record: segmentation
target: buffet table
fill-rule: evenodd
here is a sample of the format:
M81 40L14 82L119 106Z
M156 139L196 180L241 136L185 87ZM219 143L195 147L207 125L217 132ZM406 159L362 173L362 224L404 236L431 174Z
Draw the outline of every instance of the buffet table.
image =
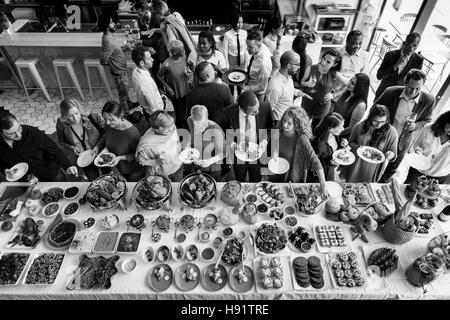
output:
M178 184L173 183L173 212L169 213L166 209L152 211L140 210L146 220L137 254L133 255L137 261L137 267L131 274L124 273L120 266L122 261L131 255L123 254L116 264L118 271L112 278L112 287L105 290L76 289L72 291L66 290L66 286L79 261L79 254L72 254L65 250L65 258L58 275L53 285L25 285L23 280L25 271L16 286L0 286L0 299L169 299L236 299L241 300L266 299L450 299L450 275L445 273L426 287L427 293L421 288L414 287L407 281L403 271L403 277L372 280L368 279L365 286L341 289L334 288L323 290L293 290L291 270L285 270L285 282L282 289L268 291L255 286L246 293L235 293L228 284L222 289L216 292L208 292L201 283L192 291L182 292L173 284L166 291L159 293L153 291L147 281L148 272L159 262L144 262L143 252L150 246L156 249L162 245L167 245L170 249L175 243L173 222L168 233L157 231L163 236L158 243L152 242L151 237L152 228L150 222L161 214L166 213L177 219L188 213L197 218L202 218L209 213L217 213L225 204L219 200L212 206L196 210L188 208L181 211L177 194ZM82 221L89 217L94 217L97 222L94 231L103 231L99 220L108 213L116 213L121 221L114 231L127 231L126 221L137 212L135 205L129 203L134 184L130 182L127 186L127 212L120 209L93 212L88 204L81 206L80 211L70 218ZM402 246L394 246L399 256L399 269L403 270L408 266L418 257L426 252L427 243L433 235L429 237L418 237ZM27 252L31 254L25 270L27 270L35 253L47 252L51 251L43 240L33 250L6 249L5 246L12 236L18 222L29 216L27 211L24 207L16 220L13 229L7 232L0 231L0 252ZM351 241L350 225L342 224L352 250L357 252L362 261L366 261L363 246L370 252L382 243L389 246L378 232L369 235L369 245L360 240ZM318 224L333 224L325 218L325 211L323 203L315 215L308 217L296 215L301 226L311 229ZM212 247L213 239L219 235L223 237L222 231L225 227L219 224L217 230L213 231L208 243L201 243L197 237L197 229L187 233L187 239L181 244L185 247L194 243L200 250L207 246ZM81 188L76 200L84 195L88 183L38 183L35 188L44 191L52 187L58 186L64 189L74 186ZM248 237L245 242L249 251L244 263L253 269L256 260ZM450 229L450 222L442 223L436 218L436 235ZM301 255L288 246L278 255L290 257L291 261L296 257ZM233 227L235 233L243 230L248 232L251 225L246 224L242 219ZM436 216L447 205L441 198L436 207L427 211ZM167 262L174 271L184 262L176 262L172 259ZM7 186L24 185L20 183L3 183L0 187L1 195ZM196 262L201 271L208 264L199 258ZM44 217L41 213L34 218L42 219L48 223L55 218ZM286 196L285 204L292 205L293 199ZM257 215L260 221L268 219L267 215ZM223 183L217 183L219 198ZM371 184L373 192L382 185ZM70 201L64 199L59 202L63 206ZM282 190L287 192L287 185L281 184ZM318 254L316 246L312 252ZM232 268L226 266L227 272ZM178 234L182 231L179 226ZM364 264L361 269L366 270Z

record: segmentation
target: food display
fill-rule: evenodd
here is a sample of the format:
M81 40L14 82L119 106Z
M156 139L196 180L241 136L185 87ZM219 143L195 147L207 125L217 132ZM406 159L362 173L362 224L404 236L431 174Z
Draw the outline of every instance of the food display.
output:
M41 201L44 205L46 205L53 202L57 202L63 198L63 196L64 192L62 188L56 187L49 189L42 194Z
M183 179L179 186L179 193L181 201L187 205L192 208L202 208L208 205L216 196L216 183L214 179L210 176L204 173L192 173Z
M170 259L171 253L170 255L170 251L168 247L164 245L164 246L159 247L156 253L156 255L157 259L161 262L165 262Z
M347 240L344 235L344 232L341 226L337 225L318 225L315 229L316 233L316 237L319 245L324 248L331 248L333 247L340 248L348 246Z
M255 204L251 203L247 203L243 206L241 214L245 222L249 224L253 224L257 222L257 207Z
M110 209L116 207L118 204L118 200L126 194L126 180L122 176L111 173L101 176L92 182L88 187L85 196L85 198L90 205L95 209Z
M64 197L67 199L73 199L77 196L79 192L79 188L74 186L67 188L64 192Z
M429 235L435 228L435 224L434 217L432 213L425 213L411 212L412 216L413 214L419 222L419 227L418 232L417 230L418 235Z
M379 163L385 160L385 157L383 153L379 150L375 148L367 146L364 146L359 148L357 152L358 154L363 160L374 163Z
M391 190L389 185L382 185L381 188L376 190L375 192L378 197L380 202L383 203L390 205L394 204L394 200L392 194L392 190Z
M116 249L117 253L136 253L138 250L139 245L141 237L141 233L133 232L125 232L121 234L121 235Z
M167 214L163 214L159 216L158 216L155 222L156 225L160 230L165 232L169 232L171 219Z
M291 228L296 226L298 222L297 218L293 216L286 216L284 219L284 221L286 225L286 226L291 227Z
M237 224L238 223L240 219L239 210L232 207L224 207L226 208L222 208L219 212L219 218L221 223L228 226Z
M281 229L275 222L275 224L263 223L257 228L255 237L255 241L257 249L261 252L267 254L274 254L279 252L285 248L287 243L287 236L285 230Z
M256 185L256 187L255 192L263 202L270 206L275 207L277 207L283 204L284 200L284 196L282 192L281 193L281 188L275 184L268 182L261 182Z
M221 191L221 197L220 199L225 203L232 206L239 205L242 199L242 187L240 182L235 180L231 180L233 181L226 182Z
M337 211L336 213L335 209L330 206L326 205L326 211L330 220L335 221L349 222L352 223L356 220L357 220L361 213L357 208L351 205L339 204L337 202ZM330 200L327 200L327 204L328 204Z
M369 184L363 183L345 183L342 185L343 193L344 197L350 205L367 205L374 201L374 199L372 195L372 191Z
M0 285L13 285L17 284L30 256L30 253L6 253L1 256L0 261Z
M97 232L93 231L81 231L76 233L73 239L69 249L69 252L74 253L90 253L92 250L94 246L96 240L97 234Z
M175 282L178 288L182 291L190 291L196 288L200 281L201 275L200 270L198 266L192 263L186 263L178 268L175 273Z
M330 271L332 274L332 278L337 288L343 288L360 287L364 286L366 282L363 269L360 264L358 256L356 252L352 251L346 253L341 253L332 255L330 262Z
M385 223L392 215L393 214L389 210L383 203L379 203L375 202L366 207L362 212L363 212L370 215L372 219L374 219L377 223L381 225Z
M166 201L170 199L172 193L172 189L171 182L167 178L157 175L153 176L149 176L142 179L137 183L133 191L133 197L138 208L143 208L149 210L155 210L159 209L163 207Z
M53 284L55 281L60 269L65 256L65 253L44 253L37 256L33 261L26 274L24 284L37 285L46 285Z
M111 279L118 271L115 265L119 258L118 254L108 258L102 256L98 256L90 258L86 254L80 255L80 262L78 266L80 269L80 275L79 282L82 289L93 289L97 288L102 289L109 289L111 286Z
M307 258L302 256L295 258L292 263L292 271L295 278L296 283L300 288L305 289L311 286L312 288L317 289L323 289L325 285L324 272L321 259L318 256L312 255Z
M307 216L312 215L316 213L316 209L322 201L321 192L319 185L311 184L312 185L298 186L294 186L294 192L296 200L295 204L298 211L302 214Z
M167 290L171 286L173 279L173 272L170 266L166 264L159 264L151 270L149 274L148 279L150 286L153 290L157 292L161 292Z
M310 244L306 247L310 249L316 242L314 238L313 233L307 229L301 226L299 226L295 231L291 230L288 235L289 242L291 247L292 247L298 251L305 251L305 244Z
M71 216L77 213L79 209L80 205L76 202L71 202L65 206L63 210L63 214L66 216Z
M425 176L420 176L411 184L407 186L405 191L409 200L413 196L416 190L418 191L416 198L415 205L423 209L429 209L434 207L437 205L439 196L441 194L441 190L436 179L429 179Z
M244 265L245 266L237 266L233 267L230 271L230 275L229 282L230 286L234 291L242 293L249 291L253 287L254 283L254 274L252 269L248 266Z
M111 230L115 228L118 225L119 221L119 217L115 214L108 214L103 217L101 221L101 226L106 230Z
M226 268L220 264L216 268L215 264L210 264L204 269L203 274L202 281L205 288L209 291L217 291L221 289L225 286L228 281L228 276Z
M275 257L270 259L268 258L259 258L259 265L258 272L260 281L262 288L267 289L273 289L271 288L279 289L283 287L284 279L284 270L281 259L280 257Z
M95 245L93 251L95 253L110 253L114 252L114 251L119 234L118 232L112 232L107 231L103 232L100 232L97 237Z
M445 263L447 269L450 269L450 233L448 232L447 232L435 237L430 240L427 246L428 251L434 253L439 254L444 259Z
M95 218L91 217L89 217L83 221L83 227L87 229L92 228L95 224Z
M13 233L12 239L8 242L7 247L30 248L34 246L41 238L44 232L43 221L41 220L36 221L32 218L29 217L19 223L14 234Z
M370 255L367 262L367 266L376 266L379 268L381 277L387 277L395 271L398 267L398 260L399 258L397 254L395 249L386 247L382 247L373 251Z
M244 249L245 244L242 240L235 237L234 237L225 241L224 245L223 252L221 259L225 264L233 266L235 265L243 262L243 258L245 258Z
M59 212L60 208L60 205L57 203L55 202L47 204L43 209L42 212L45 217L51 217L55 215Z
M185 229L187 232L191 231L195 228L196 222L196 220L192 215L188 214L187 214L182 216L179 222L181 227ZM213 222L210 220L214 218L210 216L209 218L208 216L208 223L209 223Z
M269 217L271 220L278 221L283 219L284 215L284 211L280 208L271 208L269 211Z

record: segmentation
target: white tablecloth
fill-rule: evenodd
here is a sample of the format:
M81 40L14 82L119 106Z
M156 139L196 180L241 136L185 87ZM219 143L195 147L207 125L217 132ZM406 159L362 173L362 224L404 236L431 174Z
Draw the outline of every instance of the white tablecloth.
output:
M54 284L50 286L32 286L22 284L24 272L17 286L8 286L0 287L0 299L236 299L240 300L263 299L387 299L434 299L450 299L450 275L443 275L427 287L429 293L423 294L422 290L411 285L404 279L387 279L381 288L369 285L363 288L339 289L334 288L321 291L309 291L281 290L277 293L268 293L253 287L249 292L241 294L235 292L227 285L221 290L217 292L208 292L201 284L191 292L183 292L177 289L174 283L167 291L160 293L153 292L147 282L146 277L151 269L158 262L144 263L142 256L142 252L151 245L155 250L162 245L171 247L175 244L173 224L169 233L162 233L162 240L156 244L150 240L151 228L149 221L167 210L156 211L140 211L147 220L147 226L143 229L139 250L135 257L138 263L137 268L130 274L123 273L120 268L121 262L130 255L120 255L120 260L115 264L119 270L117 274L112 277L112 287L107 290L81 290L67 291L65 287L79 259L79 255L65 251L66 255L59 274ZM429 238L417 238L405 245L396 247L398 254L408 265L416 258L425 252ZM179 218L187 213L191 214L195 217L203 217L208 213L218 213L219 208L225 206L221 201L217 201L215 209L206 208L197 210L187 209L181 211L178 202L178 197L174 196L174 210L171 215L175 218ZM79 212L72 218L81 221L90 216L96 217L97 223L94 230L101 231L100 220L107 211L93 212L88 205L84 205ZM313 224L330 223L324 216L324 210L323 205L318 209L319 213L311 217L299 217L299 224L305 227L313 228ZM187 234L187 240L182 244L185 248L188 244L195 243L200 249L206 246L212 246L213 239L222 233L223 226L219 225L218 229L211 234L211 239L208 244L200 243L197 239L197 231L193 231ZM6 232L0 232L0 252L12 251L5 248L5 244L9 241L18 222L28 216L27 210L23 209L14 224L13 230ZM127 231L126 220L137 212L133 203L126 212L119 209L110 210L120 216L120 225L114 230L121 231ZM21 250L21 252L30 252L32 257L34 253L51 251L43 241L33 250ZM80 186L80 193L77 199L83 195L88 185L87 183L58 184L62 189L75 185ZM358 239L351 243L352 248L363 258L363 253L360 246L367 245ZM375 233L370 235L371 245L376 245L385 242L380 235ZM245 260L246 264L253 267L254 254L247 239L249 255ZM249 225L241 220L237 225L233 226L234 231L249 230ZM43 191L56 185L54 183L40 183L35 187ZM292 259L299 255L287 247L283 253ZM438 207L430 211L435 214L439 213L446 204L440 199ZM447 231L450 227L450 223L444 224L438 221L440 230ZM181 263L170 259L169 263L174 271ZM200 260L196 262L202 271L208 263ZM135 184L128 183L128 200ZM4 187L13 183L6 183L0 186L0 192L3 193ZM344 225L350 238L350 226ZM37 217L50 221L54 218L44 218L41 214ZM219 182L218 187L220 193L223 184ZM288 198L286 203L291 205L292 199ZM66 204L68 200L61 200L62 205ZM178 184L174 184L175 196ZM26 269L32 263L29 259ZM259 220L264 220L265 216L260 216ZM380 186L374 184L374 189ZM180 227L178 233L182 232Z

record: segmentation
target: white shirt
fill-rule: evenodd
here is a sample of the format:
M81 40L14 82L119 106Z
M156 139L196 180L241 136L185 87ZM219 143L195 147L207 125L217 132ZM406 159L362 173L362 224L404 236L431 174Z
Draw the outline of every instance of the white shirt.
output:
M278 71L272 76L269 82L266 94L266 98L270 103L273 113L274 119L278 121L280 120L284 113L289 107L293 106L294 95L295 93L294 84L291 76L286 77Z
M217 66L221 69L225 69L228 68L228 64L223 54L223 53L218 50L215 50L213 55L208 59L205 61L207 61ZM202 56L198 55L197 52L192 51L189 55L188 58L188 62L192 63L195 66L201 62L205 60Z
M246 119L247 115L240 109L239 110L239 124L240 140L241 142L245 141L246 134L245 129ZM249 142L257 143L256 120L255 116L249 116L250 124L250 129L248 132Z
M338 49L342 56L342 63L341 72L344 76L348 78L352 78L355 74L360 73L364 73L368 74L368 54L366 51L359 49L354 55L350 55L347 51L345 47Z
M413 111L413 109L418 102L419 102L420 96L420 92L415 99L409 99L407 98L404 90L403 91L399 98L400 98L396 113L394 118L393 125L397 131L399 137L400 137L402 133L406 123L407 118L408 118Z
M237 35L239 35L240 49L241 61L244 61L245 57L245 53L247 52L247 48L246 43L247 33L246 31L241 29L238 33L233 29L231 29L224 34L223 45L223 52L225 56L230 55L236 57L237 57L238 53L237 46Z
M266 45L262 44L260 51L254 54L254 58L252 63L249 74L249 81L246 88L252 91L256 94L261 95L265 93L267 88L269 77L271 73L272 69L272 65L271 54L269 49Z
M136 68L132 74L132 79L136 93L138 103L145 109L150 113L152 113L157 110L164 110L164 103L157 86L150 73L148 70L144 70L140 68Z
M432 124L427 124L423 129L417 139L414 145L414 148L419 147L423 150L423 155L428 157L431 161L431 165L430 169L426 170L420 170L421 173L434 177L442 177L446 176L450 174L450 140L442 144L439 136L435 137L431 129Z

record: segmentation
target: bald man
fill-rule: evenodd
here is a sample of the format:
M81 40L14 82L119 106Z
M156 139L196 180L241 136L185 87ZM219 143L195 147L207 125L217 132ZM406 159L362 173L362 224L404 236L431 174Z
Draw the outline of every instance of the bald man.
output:
M297 72L300 67L300 56L295 52L290 50L283 53L280 59L280 68L273 76L269 82L266 97L267 100L270 104L275 122L278 122L289 107L293 106L294 97L298 97L300 96L311 99L311 97L300 90L294 88L292 77Z
M203 61L198 64L195 69L195 75L199 83L197 87L192 89L186 96L186 108L187 113L186 118L190 115L191 108L195 105L204 105L208 109L209 119L217 123L221 123L223 111L225 107L234 103L234 99L228 86L222 83L215 82L216 73L212 64L206 61Z

